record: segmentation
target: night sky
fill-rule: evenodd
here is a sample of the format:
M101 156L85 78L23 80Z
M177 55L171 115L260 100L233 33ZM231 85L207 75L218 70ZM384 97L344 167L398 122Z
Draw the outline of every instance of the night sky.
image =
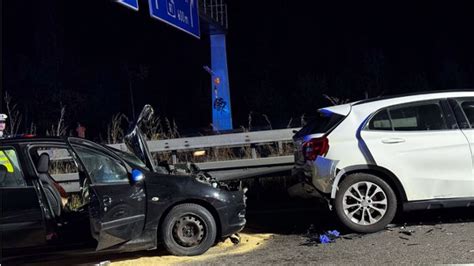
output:
M326 94L344 99L357 100L369 97L427 90L474 88L474 25L473 10L468 1L390 1L314 1L298 1L280 0L266 1L228 0L229 12L228 56L234 127L247 126L249 112L253 113L254 127L267 126L261 114L267 114L274 128L284 128L292 118L294 126L298 126L301 114L313 113L317 108L331 104L321 95ZM129 83L131 79L137 113L144 103L151 103L161 116L174 119L182 132L203 132L211 122L211 100L210 77L202 68L210 63L209 42L206 34L199 40L150 17L145 1L141 1L141 9L138 13L107 0L3 0L3 88L11 95L23 114L24 125L36 122L39 131L47 129L58 118L61 104L66 105L66 121L72 129L78 120L86 124L93 139L104 133L113 114L121 112L131 117Z

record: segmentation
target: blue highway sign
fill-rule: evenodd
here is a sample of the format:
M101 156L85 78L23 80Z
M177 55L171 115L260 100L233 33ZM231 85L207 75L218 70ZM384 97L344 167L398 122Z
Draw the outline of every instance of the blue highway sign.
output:
M138 0L117 0L117 2L123 5L136 11L138 11L139 7L138 2ZM149 0L152 1L154 0Z
M152 17L162 21L170 25L188 33L200 39L199 13L198 8L198 0L149 0L149 4L150 14Z

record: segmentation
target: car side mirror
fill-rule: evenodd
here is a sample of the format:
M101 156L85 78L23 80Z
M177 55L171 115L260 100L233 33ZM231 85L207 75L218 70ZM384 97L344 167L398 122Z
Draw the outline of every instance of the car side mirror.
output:
M142 181L144 178L145 177L142 171L135 169L133 169L131 173L129 175L129 181L132 185Z

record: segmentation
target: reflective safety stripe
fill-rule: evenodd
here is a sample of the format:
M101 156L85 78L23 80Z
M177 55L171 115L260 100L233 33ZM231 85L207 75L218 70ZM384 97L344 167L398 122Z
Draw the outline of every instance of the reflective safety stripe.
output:
M14 172L14 168L11 162L6 155L4 151L0 151L0 164L4 165L9 173L13 173Z

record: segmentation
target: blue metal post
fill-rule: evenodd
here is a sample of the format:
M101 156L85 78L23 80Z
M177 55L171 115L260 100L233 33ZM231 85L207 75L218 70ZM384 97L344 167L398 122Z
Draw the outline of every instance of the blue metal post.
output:
M233 130L232 121L231 103L230 94L230 90L228 76L226 45L226 38L225 34L210 34L211 52L211 67L213 72L212 79L212 118L214 130L218 131L229 130Z

